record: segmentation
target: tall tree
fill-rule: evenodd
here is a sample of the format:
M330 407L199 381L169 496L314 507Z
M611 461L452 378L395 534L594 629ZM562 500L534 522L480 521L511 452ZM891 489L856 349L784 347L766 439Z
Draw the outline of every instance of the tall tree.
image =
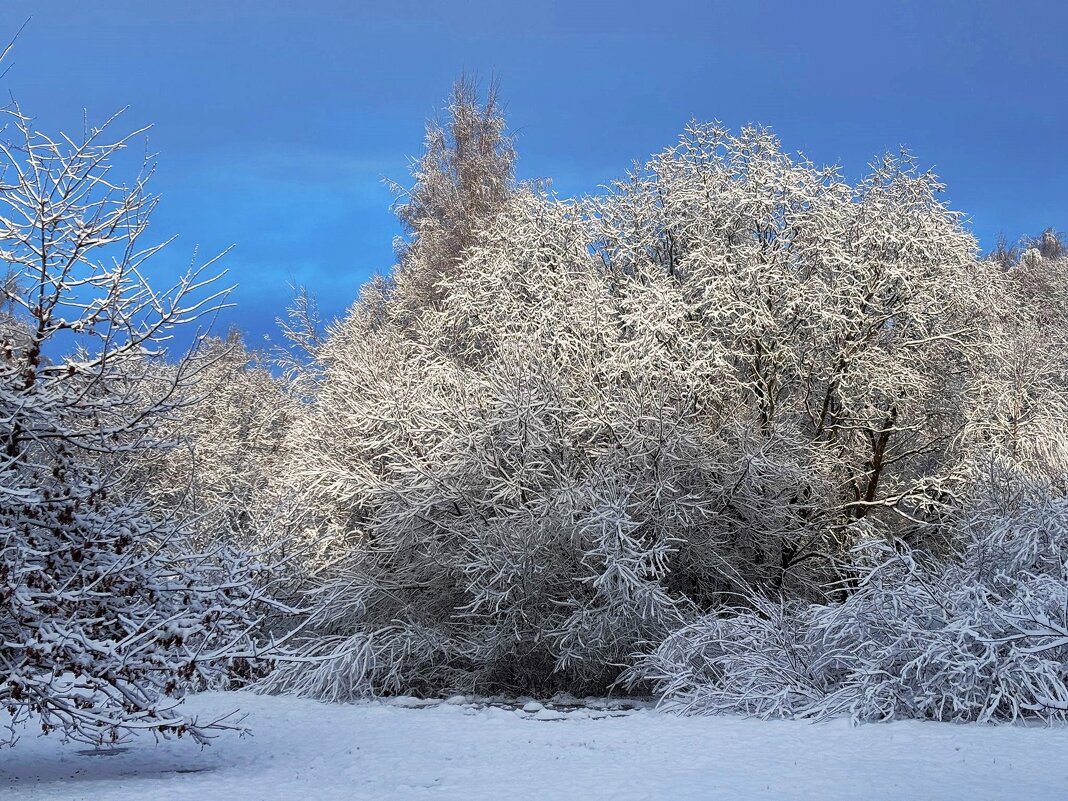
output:
M427 308L439 308L446 291L442 283L456 276L465 251L475 244L477 230L501 208L515 188L514 168L516 155L511 136L507 135L496 82L490 84L484 102L480 103L477 80L463 75L454 85L443 119L428 122L423 154L413 165L414 184L409 190L395 183L390 184L397 198L395 210L408 236L396 243L398 263L394 278L406 321L411 321Z

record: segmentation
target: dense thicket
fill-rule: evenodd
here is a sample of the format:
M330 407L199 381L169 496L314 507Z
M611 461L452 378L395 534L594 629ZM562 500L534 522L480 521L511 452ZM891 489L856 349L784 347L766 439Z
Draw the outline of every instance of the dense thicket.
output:
M807 604L779 598L749 597L750 603L704 616L673 633L630 672L634 680L653 680L671 708L702 712L738 711L765 716L823 717L846 714L856 719L926 718L957 721L1013 720L1026 715L1061 716L1068 710L1068 585L1064 566L1068 553L1068 511L1062 489L1019 477L994 474L986 493L972 500L956 526L961 551L949 558L910 549L900 541L874 537L858 545L852 556L862 577L841 604Z
M1063 483L1064 348L1050 318L1062 314L1055 254L1033 254L1009 265L978 258L975 242L938 198L940 184L905 158L885 158L859 184L784 153L769 131L695 124L669 149L598 197L568 202L512 181L511 150L490 171L482 148L475 189L455 167L433 173L434 197L486 199L453 242L448 213L437 215L424 251L417 226L402 253L401 273L436 276L432 294L401 281L373 283L317 350L316 391L289 433L290 530L315 554L307 565L324 599L306 653L316 661L282 667L267 686L337 699L382 692L603 692L621 678L688 698L723 697L717 706L807 713L804 705L748 706L718 651L703 645L728 630L738 649L766 661L769 642L795 631L825 642L821 614L866 617L888 597L939 576L960 592L980 592L993 575L974 561L993 548L990 531L1016 531L1012 509L976 499L1004 496L1021 481L1054 507ZM928 677L903 677L902 637L881 642L859 624L841 627L840 649L855 635L869 644L854 655L923 695ZM961 698L958 717L989 717L1051 707L1023 683L1010 683L1004 702ZM929 704L828 701L833 682L822 679L822 708L858 714L933 714ZM997 591L1009 606L1027 585L1054 609L1043 566L1008 573ZM479 118L460 94L451 107L457 126ZM896 619L902 633L934 625L929 614ZM964 625L955 601L935 600L949 626ZM1064 656L1054 648L1037 676L1053 677ZM1023 614L990 597L986 617ZM964 662L934 678L947 694ZM1036 528L1004 538L1026 551ZM411 196L426 195L424 165ZM998 671L1005 646L984 664ZM873 552L899 555L873 563ZM962 649L954 658L985 658ZM976 679L975 698L990 687Z

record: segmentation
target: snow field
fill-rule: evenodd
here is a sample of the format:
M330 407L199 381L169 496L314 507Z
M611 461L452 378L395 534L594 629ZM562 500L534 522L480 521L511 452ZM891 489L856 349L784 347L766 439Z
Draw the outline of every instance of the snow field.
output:
M85 747L27 733L14 749L0 751L0 799L7 801L412 801L479 801L611 799L622 801L785 799L895 801L1039 801L1068 798L1068 727L955 725L912 721L854 726L843 720L822 724L723 717L678 717L643 706L629 710L603 704L537 703L502 705L457 697L444 704L408 699L332 706L290 697L263 697L240 693L208 693L189 699L188 709L207 718L241 707L253 736L223 735L204 751L186 740L156 744L149 735L130 742L123 751L108 756L87 754Z

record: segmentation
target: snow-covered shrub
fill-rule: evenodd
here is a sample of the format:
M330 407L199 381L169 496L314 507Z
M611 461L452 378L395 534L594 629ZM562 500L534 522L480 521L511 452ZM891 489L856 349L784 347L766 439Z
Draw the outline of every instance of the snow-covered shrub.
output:
M1062 719L1068 711L1068 500L1039 483L998 472L960 524L962 554L952 561L912 551L905 544L875 537L858 546L858 581L846 601L836 604L776 603L757 597L750 606L708 614L674 633L629 673L631 680L653 681L669 707L688 712L741 712L763 716L816 717L847 715L857 719L923 718L958 721L1013 720L1025 715Z
M144 263L162 246L146 245L143 237L156 199L147 191L149 168L124 185L112 172L112 160L131 140L108 141L107 127L87 130L84 139L49 139L15 108L8 113L10 139L0 149L4 160L0 194L0 258L11 269L0 349L0 705L16 723L35 715L44 730L89 743L115 742L138 730L189 735L201 743L226 721L198 722L174 710L187 689L224 683L237 662L258 654L250 633L258 623L263 589L256 560L218 547L203 552L189 548L190 522L157 505L151 496L133 493L144 452L166 446L163 425L184 404L187 385L203 365L188 357L160 371L165 344L176 328L217 307L220 296L197 270L166 291L154 290L143 278Z

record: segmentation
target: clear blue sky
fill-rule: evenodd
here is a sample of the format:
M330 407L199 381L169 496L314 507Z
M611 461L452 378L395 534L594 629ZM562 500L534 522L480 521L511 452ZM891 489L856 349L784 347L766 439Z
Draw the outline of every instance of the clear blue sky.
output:
M462 69L500 77L511 128L519 134L520 178L550 176L561 195L589 193L639 160L671 144L689 118L770 125L790 151L802 151L816 163L838 163L854 178L880 153L907 145L948 184L947 196L987 248L1000 230L1011 236L1068 226L1068 10L1063 2L835 2L620 2L353 2L238 0L150 2L0 0L0 21L10 33L33 15L16 48L3 86L48 129L77 128L84 108L95 121L128 104L127 126L155 123L150 146L161 153L156 189L164 196L154 224L159 238L178 232L182 237L156 265L163 282L186 263L194 244L206 253L236 244L226 263L239 286L224 325L237 322L255 342L270 332L289 295L287 280L308 284L329 316L342 313L367 277L392 265L391 239L398 231L381 178L406 179L409 156L418 155L424 126Z

